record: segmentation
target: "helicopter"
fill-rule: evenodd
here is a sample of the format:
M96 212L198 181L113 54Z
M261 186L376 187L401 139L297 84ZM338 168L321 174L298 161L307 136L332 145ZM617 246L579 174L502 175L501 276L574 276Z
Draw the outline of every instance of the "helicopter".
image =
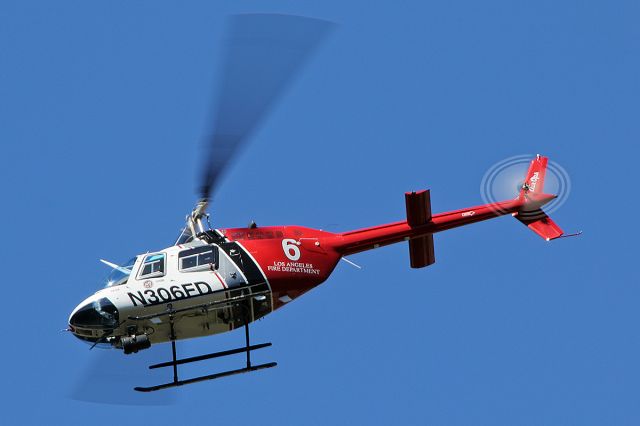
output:
M223 74L215 129L209 141L199 199L174 243L164 249L138 255L121 264L100 260L112 269L104 287L78 304L69 317L67 330L79 339L91 345L121 350L128 356L162 343L171 343L171 361L150 365L149 369L172 368L174 380L154 386L135 387L135 391L150 392L275 367L277 362L254 364L251 360L251 352L268 346L272 343L251 344L250 324L283 307L328 279L339 261L349 255L405 241L409 248L410 268L423 268L435 263L434 234L509 214L547 241L569 236L542 209L555 195L543 193L548 157L538 155L532 160L516 198L437 214L432 213L429 189L405 193L406 218L400 221L339 233L298 226L258 226L253 222L244 228L217 228L211 226L208 208L212 203L212 194L231 159L304 61L330 31L332 25L324 21L287 15L248 14L234 17L230 26L226 64ZM244 328L245 346L186 358L177 358L177 341L229 332L240 328ZM246 362L241 368L185 379L179 377L178 366L235 354L245 354ZM255 60L266 66L255 68Z

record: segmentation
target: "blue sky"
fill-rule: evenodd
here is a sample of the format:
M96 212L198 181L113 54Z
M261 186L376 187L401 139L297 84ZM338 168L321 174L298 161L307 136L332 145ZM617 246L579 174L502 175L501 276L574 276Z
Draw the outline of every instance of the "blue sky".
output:
M4 334L2 395L4 419L12 424L128 424L208 421L271 424L636 424L640 423L637 247L635 179L639 136L640 8L637 2L541 1L534 2L206 1L3 1L0 5L0 160ZM92 351L61 330L75 304L97 289L108 270L97 259L125 260L130 255L169 246L195 200L201 152L225 20L232 14L248 12L290 13L326 19L338 25L258 130L225 178L212 215L217 226L296 224L338 231L403 219L405 190L431 188L434 212L480 204L479 184L486 170L506 157L541 152L559 163L571 177L572 192L553 218L568 231L584 229L583 237L546 243L509 217L435 235L436 265L411 271L406 246L398 245L354 256L362 271L341 263L327 283L252 327L255 341L274 341L274 347L255 353L256 360L279 362L275 369L179 389L171 406L119 407L76 401L67 396L89 367L109 354ZM233 333L189 342L179 349L186 355L219 350L240 344L243 336ZM135 375L130 365L118 364L123 384L160 377ZM237 364L240 359L184 370L187 375ZM113 394L123 392L110 383L104 386Z

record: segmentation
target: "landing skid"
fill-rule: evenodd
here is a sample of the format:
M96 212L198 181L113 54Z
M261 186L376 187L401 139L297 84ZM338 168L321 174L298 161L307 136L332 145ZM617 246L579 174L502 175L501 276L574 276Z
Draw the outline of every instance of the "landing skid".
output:
M134 390L141 392L151 392L220 378L274 367L278 364L274 362L256 365L252 365L250 357L251 351L271 346L271 343L263 343L255 345L250 345L249 330L249 322L245 320L245 346L240 348L223 351L182 359L177 359L176 352L176 337L174 327L174 311L169 312L172 350L172 361L160 363L149 366L149 369L153 369L167 367L173 367L173 381L158 385L147 387L135 387ZM246 366L243 368L181 380L178 377L177 365L184 364L241 353L246 353Z
M134 390L142 392L151 392L160 390L199 382L203 381L212 380L233 375L246 373L258 370L274 367L277 365L276 361L264 364L256 365L246 368L237 369L209 375L197 377L184 380L179 380L159 385L148 387L135 387Z

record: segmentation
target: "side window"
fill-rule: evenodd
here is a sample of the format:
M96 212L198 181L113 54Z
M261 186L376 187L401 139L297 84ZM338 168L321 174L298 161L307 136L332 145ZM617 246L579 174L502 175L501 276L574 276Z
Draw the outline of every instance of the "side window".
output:
M165 275L165 256L165 253L147 255L143 263L141 271L139 275L139 279L145 278L160 277Z
M185 272L203 270L211 268L212 266L217 269L218 267L218 248L210 246L204 246L186 250L179 253L179 270Z

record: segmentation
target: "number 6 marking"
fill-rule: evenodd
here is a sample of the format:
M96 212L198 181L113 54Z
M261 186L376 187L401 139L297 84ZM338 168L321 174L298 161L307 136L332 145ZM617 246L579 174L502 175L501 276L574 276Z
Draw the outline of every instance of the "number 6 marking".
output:
M288 259L293 260L291 261L296 261L300 258L301 254L300 249L294 239L282 239L282 246L284 253Z

